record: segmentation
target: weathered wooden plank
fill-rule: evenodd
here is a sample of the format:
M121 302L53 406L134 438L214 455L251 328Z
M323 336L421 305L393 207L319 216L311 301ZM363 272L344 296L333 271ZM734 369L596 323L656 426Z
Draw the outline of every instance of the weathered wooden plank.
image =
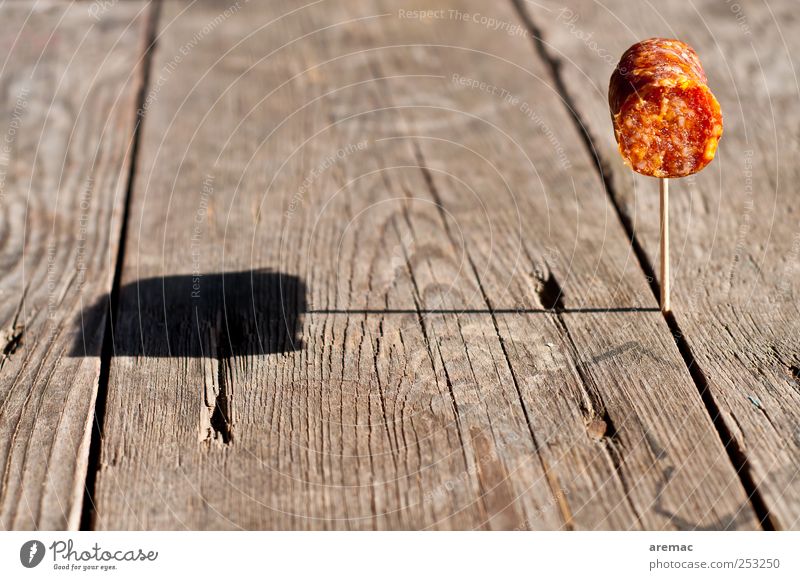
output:
M712 87L725 113L725 131L716 162L699 175L673 183L672 212L674 314L677 327L687 342L700 387L707 389L711 414L719 414L720 427L745 478L757 487L757 499L769 511L771 526L797 529L800 519L800 390L798 384L800 313L797 305L800 244L797 215L797 105L800 94L793 55L800 47L800 39L787 27L796 20L796 4L790 1L696 2L690 7L668 4L652 5L615 1L601 3L573 0L525 4L536 25L543 31L547 50L559 68L567 92L588 129L604 165L617 202L636 235L651 266L658 261L658 199L655 181L634 175L623 166L615 149L606 102L607 82L619 54L636 40L656 35L682 38L698 50Z
M470 40L468 49L437 49L439 62L421 58L414 71L448 70L449 79L391 84L391 94L410 120L412 134L419 135L420 161L429 165L434 196L450 217L473 263L488 304L495 308L540 308L556 302L565 311L552 321L565 343L558 354L574 366L575 385L542 395L542 387L554 389L547 377L548 365L536 360L543 345L542 330L525 316L504 316L496 320L514 375L518 378L534 430L558 416L562 421L551 429L553 442L539 452L571 493L566 504L578 506L575 527L749 527L755 523L745 497L665 325L606 196L561 102L551 89L547 71L528 51L532 49L510 6L498 6L489 11L476 3L437 4L450 18L437 25L434 39L423 25L396 32L403 41L459 46L465 31ZM580 488L581 477L605 474L593 464L604 460L614 469L603 486ZM430 95L437 95L450 111L430 110ZM608 436L592 440L592 431L605 422ZM390 65L413 57L387 60L386 75L399 74ZM395 38L389 26L377 38ZM610 510L599 498L618 501ZM644 307L652 312L624 312ZM623 312L592 312L608 308ZM520 256L519 263L503 257ZM477 197L477 205L463 202ZM508 42L509 34L521 42ZM558 458L574 452L567 461ZM559 286L563 292L553 300Z
M300 8L290 3L246 4L222 14L219 4L167 2L155 63L132 208L108 394L108 413L97 487L99 528L502 528L755 527L756 520L666 326L655 309L654 301L578 138L528 40L449 16L452 3L435 3L448 17L424 21L400 13L401 3L353 3ZM467 71L536 105L545 126L487 95L452 82L452 73ZM493 14L496 20L521 27L510 4L489 8L466 2L460 12ZM557 169L561 152L571 162L576 188Z
M91 320L80 320L81 307L103 297L111 288L125 198L135 118L136 96L141 80L145 3L127 1L91 18L86 4L14 2L0 5L2 64L0 68L0 115L2 119L0 143L0 324L3 331L0 363L0 529L76 529L80 521L91 429L100 365L99 355L83 356L84 348L96 352L103 338L104 310ZM77 339L80 356L71 352Z
M466 527L479 518L474 507L457 512L473 498L465 489L447 493L453 505L425 501L423 491L447 486L446 475L466 472L462 453L440 453L459 449L454 417L445 386L434 376L416 314L379 318L310 314L304 318L303 345L274 341L284 309L280 297L307 293L311 305L335 305L353 293L381 309L390 303L413 309L408 280L394 280L392 229L356 228L359 238L342 239L351 218L374 205L373 221L386 222L396 208L378 203L386 199L383 188L359 189L360 195L339 196L350 204L335 206L315 228L314 216L348 177L336 152L363 158L361 142L326 134L292 154L305 140L327 126L330 113L323 100L313 102L326 88L323 78L304 75L280 88L281 84L310 66L312 55L302 41L268 58L264 57L297 36L304 23L300 13L269 24L282 10L256 2L222 15L218 4L198 3L182 13L185 3L166 3L162 23L175 22L163 32L151 77L163 86L149 100L129 238L108 399L108 417L98 485L98 527L217 528L417 527L449 518L452 527ZM208 303L196 318L160 326L162 284L142 284L140 279L167 274L185 277L166 283L167 316L177 304L191 302L191 277L200 272L198 299ZM257 279L252 300L229 300L222 290L243 283L249 294L251 270ZM229 338L226 321L247 323L252 327ZM300 297L292 308L303 310Z

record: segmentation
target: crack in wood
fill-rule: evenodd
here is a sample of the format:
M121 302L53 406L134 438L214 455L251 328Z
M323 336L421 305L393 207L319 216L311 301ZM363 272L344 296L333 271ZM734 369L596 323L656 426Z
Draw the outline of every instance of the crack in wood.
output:
M226 377L226 370L229 365L228 359L221 359L218 364L218 388L215 399L209 422L215 440L220 440L225 445L231 445L233 438L233 427L231 410L231 398L228 393L228 381Z
M0 355L0 371L5 364L18 349L21 345L25 329L25 324L19 322L25 300L29 287L29 283L25 283L23 290L12 321L9 327L5 332L2 341L4 342L2 352Z
M772 346L771 348L773 355L784 372L787 376L792 387L796 390L800 391L800 365L794 362L788 362L776 347Z
M22 339L24 332L24 325L20 324L14 324L6 330L2 339L3 345L2 352L0 355L0 368L2 368L2 364L15 353L22 343Z
M546 275L536 272L534 274L539 283L536 290L543 308L559 312L564 310L563 291L561 287L552 272L548 271Z

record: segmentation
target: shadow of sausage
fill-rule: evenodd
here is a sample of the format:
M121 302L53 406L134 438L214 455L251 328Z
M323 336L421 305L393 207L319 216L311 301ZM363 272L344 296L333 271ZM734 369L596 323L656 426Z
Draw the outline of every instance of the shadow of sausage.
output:
M306 310L305 285L299 277L266 270L246 271L158 277L141 279L121 286L117 300L118 307L113 320L113 356L182 357L206 357L223 358L248 355L286 353L301 349L301 317ZM81 313L71 351L71 356L100 356L103 330L111 301L110 296L106 295Z

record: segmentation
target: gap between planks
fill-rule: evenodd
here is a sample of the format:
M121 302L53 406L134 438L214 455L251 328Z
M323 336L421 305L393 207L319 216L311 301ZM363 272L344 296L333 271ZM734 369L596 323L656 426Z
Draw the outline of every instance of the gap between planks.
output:
M100 369L88 461L79 529L83 531L93 530L96 510L94 501L96 478L99 467L111 362L114 352L113 317L117 313L126 243L126 238L141 135L141 129L145 115L144 103L149 85L152 62L157 40L158 21L162 0L152 0L148 8L142 39L141 61L138 90L136 104L131 157L123 203L123 211L120 229L120 241L115 262L111 293L110 292L100 360Z

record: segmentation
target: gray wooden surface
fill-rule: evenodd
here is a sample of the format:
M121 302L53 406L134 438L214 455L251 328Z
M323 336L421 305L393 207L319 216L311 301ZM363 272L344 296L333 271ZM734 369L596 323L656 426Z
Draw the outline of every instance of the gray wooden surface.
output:
M103 299L111 289L125 203L143 51L144 3L122 3L98 22L88 16L86 5L62 3L41 4L8 2L0 6L2 61L0 65L0 266L0 327L3 333L0 360L0 518L1 528L77 528L81 517L94 406L101 364L99 353L105 328L105 311L89 319L80 317L84 306ZM98 353L94 356L72 356L74 348Z
M793 65L790 2L743 3L744 16L714 2L696 4L703 21L683 9L631 7L621 3L432 1L412 8L404 2L179 2L79 4L39 11L26 1L3 6L5 29L34 39L11 52L0 77L6 126L21 125L14 91L35 71L19 137L5 164L0 235L8 273L0 280L2 327L9 329L0 375L4 476L0 484L2 527L9 529L721 529L796 528L798 519L797 262L800 257L793 183L798 88ZM637 39L655 35L677 36L696 46L727 117L720 154L705 173L673 184L674 317L662 317L655 298L658 233L656 181L631 176L615 151L604 95L618 54ZM91 204L80 205L87 173L92 178ZM50 53L47 26L64 45ZM77 229L89 210L89 241Z
M609 179L611 195L635 233L649 268L658 267L658 222L653 219L658 203L651 180L636 177L621 164L612 139L607 138L610 121L602 99L612 67L603 58L603 50L616 55L637 39L661 34L682 38L699 50L711 85L725 112L725 127L716 162L709 170L674 184L672 197L673 293L675 324L685 338L698 387L708 390L709 411L716 416L741 475L757 487L757 500L763 503L775 528L796 528L800 522L800 314L798 310L800 243L797 190L799 145L797 128L798 80L794 56L800 48L795 4L756 1L730 5L709 0L695 3L691 8L667 3L655 9L619 1L599 3L588 1L527 4L528 13L543 34L547 55L560 68L567 95L592 137ZM590 42L575 41L580 32L595 32Z

